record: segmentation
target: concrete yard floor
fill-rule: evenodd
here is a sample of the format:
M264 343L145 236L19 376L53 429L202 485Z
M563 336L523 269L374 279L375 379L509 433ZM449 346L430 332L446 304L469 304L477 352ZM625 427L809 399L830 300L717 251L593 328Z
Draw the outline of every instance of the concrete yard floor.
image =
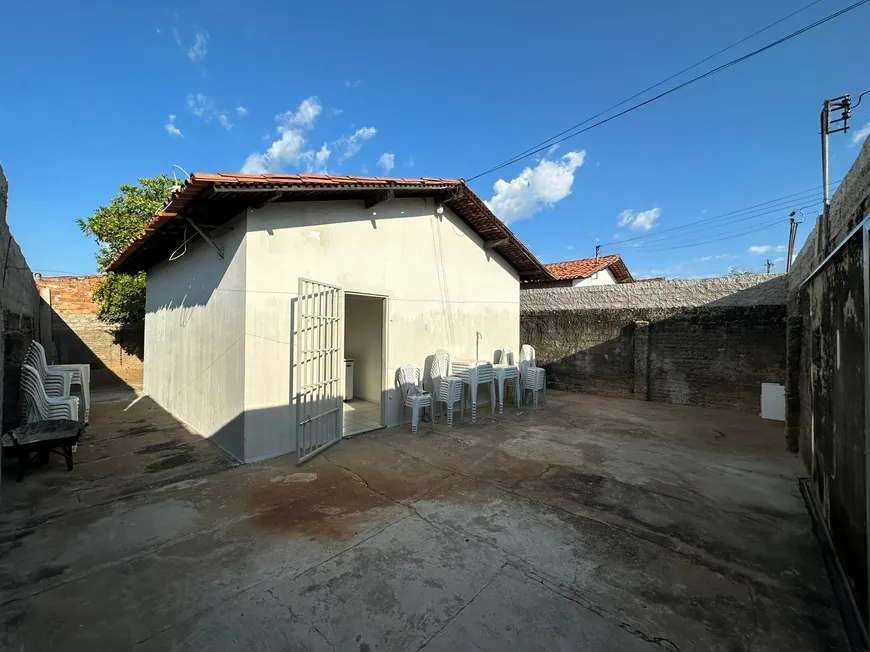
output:
M120 392L94 400L91 425L71 473L58 457L17 484L9 468L4 472L0 516L0 650L191 650L331 650L361 652L487 650L651 650L838 650L847 648L818 545L798 487L799 460L784 451L782 425L746 414L553 392L540 408L491 418L485 407L474 424L384 430L341 442L299 468L291 455L247 467L236 464L147 399Z

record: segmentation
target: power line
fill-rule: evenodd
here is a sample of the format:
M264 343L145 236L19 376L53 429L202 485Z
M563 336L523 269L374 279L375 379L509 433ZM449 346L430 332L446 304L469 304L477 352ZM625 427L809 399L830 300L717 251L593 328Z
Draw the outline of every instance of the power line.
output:
M503 164L507 165L517 160L517 156L530 155L535 148L542 147L549 147L551 141L611 111L673 79L762 33L817 4L823 0L814 0L814 1L778 20L764 27L693 64L666 78L603 110L551 137L535 145ZM482 174L486 174L498 168L494 168ZM478 177L471 177L470 181Z
M712 239L676 245L667 247L649 248L644 248L644 252L658 252L689 248L706 244L710 244L727 240L762 231L788 222L788 218L780 218L766 223L760 226L751 229Z
M498 170L544 150L554 145L586 132L647 105L705 78L727 69L797 37L869 2L870 0L860 0L841 10L829 15L762 47L710 70L700 75L667 90L657 95L586 127L565 135L561 134L545 141L547 145L528 150L503 163L467 179L469 182Z
M805 202L819 192L818 187L794 193L722 214L685 224L630 238L621 238L602 243L602 247L610 248L620 246L625 243L653 238L657 238L664 233L700 227L718 228L714 226L705 226L712 222L716 222L731 217L740 218L729 220L729 224L763 216L784 210L794 209L794 204ZM841 181L832 182L832 186L838 185Z

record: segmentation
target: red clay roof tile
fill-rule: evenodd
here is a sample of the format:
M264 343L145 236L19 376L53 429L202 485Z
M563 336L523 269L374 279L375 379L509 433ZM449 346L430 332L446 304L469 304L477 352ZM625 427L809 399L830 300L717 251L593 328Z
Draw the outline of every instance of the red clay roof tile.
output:
M544 268L557 280L571 280L588 278L593 274L614 266L611 271L618 282L632 281L631 276L619 254L614 254L597 258L580 259L549 264L545 264Z

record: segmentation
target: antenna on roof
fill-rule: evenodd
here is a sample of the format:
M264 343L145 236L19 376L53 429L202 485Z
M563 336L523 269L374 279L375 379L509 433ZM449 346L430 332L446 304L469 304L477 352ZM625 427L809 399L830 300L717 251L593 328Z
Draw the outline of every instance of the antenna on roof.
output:
M596 263L599 259L600 255L600 250L601 246L600 245L596 245L595 250L595 257Z
M190 177L189 173L180 166L176 164L173 164L172 167L173 168L172 172L175 183L173 191L180 189L181 185L178 181L175 173L174 168L176 168L185 174L185 176Z

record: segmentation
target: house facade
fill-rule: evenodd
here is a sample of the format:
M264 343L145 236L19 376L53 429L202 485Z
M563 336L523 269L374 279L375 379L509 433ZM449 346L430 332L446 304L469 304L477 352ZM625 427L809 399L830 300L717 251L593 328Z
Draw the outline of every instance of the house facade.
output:
M495 349L519 346L519 282L549 277L539 262L460 180L387 180L352 177L212 175L193 174L141 238L133 242L109 268L116 271L148 270L143 389L160 405L242 461L255 461L297 450L297 430L340 408L349 423L356 417L352 406L363 405L379 427L400 424L403 403L394 383L396 368L409 363L423 368L436 349L445 348L456 358L491 360ZM318 289L300 293L300 279ZM340 384L334 374L336 359L342 364ZM335 428L335 421L323 421L318 428ZM314 409L305 395L315 396Z
M572 287L606 285L635 282L624 262L619 254L581 259L543 265L551 278L532 281L536 284L527 287Z

